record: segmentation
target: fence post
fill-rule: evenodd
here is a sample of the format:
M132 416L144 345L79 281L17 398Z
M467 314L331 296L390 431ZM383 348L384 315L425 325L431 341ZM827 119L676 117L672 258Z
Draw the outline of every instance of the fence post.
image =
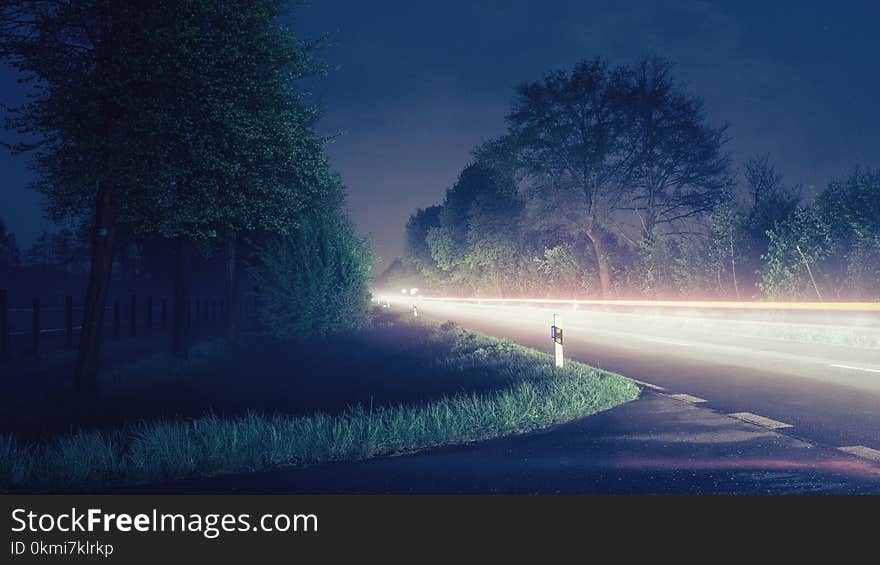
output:
M113 306L113 333L114 339L118 340L120 336L120 309L119 300L115 298Z
M216 326L217 318L217 302L212 300L210 304L211 308L211 324L212 326Z
M201 312L201 301L196 299L195 304L195 309L194 324L197 328L200 324Z
M226 322L225 311L225 306L224 301L220 301L219 304L219 320L222 324Z
M9 332L8 323L8 296L7 289L0 289L0 359L8 357L8 336Z
M131 297L130 314L130 337L135 337L136 333L136 295L133 294Z
M40 325L40 301L38 297L34 297L32 301L32 337L33 355L34 359L39 359L39 351L41 330Z
M153 300L151 296L147 298L146 326L147 330L152 330L153 306Z
M73 298L69 295L65 297L65 308L66 330L66 346L71 348L73 339Z
M166 329L167 319L167 299L163 297L161 308L161 328L163 331Z

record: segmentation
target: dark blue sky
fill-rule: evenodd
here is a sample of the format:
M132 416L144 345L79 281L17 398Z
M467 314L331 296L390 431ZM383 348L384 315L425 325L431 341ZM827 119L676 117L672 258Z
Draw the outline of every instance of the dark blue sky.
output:
M372 235L381 267L401 251L405 219L416 208L438 203L469 159L472 146L500 133L516 85L584 58L602 56L614 63L630 63L646 52L656 52L677 62L677 76L704 99L712 122L730 122L731 150L738 162L754 153L770 152L789 183L819 188L832 178L848 173L856 164L880 166L880 75L877 71L880 39L876 29L880 8L872 2L717 2L686 0L652 1L530 1L354 2L315 0L297 13L297 27L307 35L331 31L334 45L323 53L324 60L340 69L311 87L324 106L323 131L346 131L329 149L333 163L349 188L349 207L361 232ZM39 197L26 187L29 176L23 160L1 155L0 215L25 245L44 227ZM0 93L6 103L21 96L9 70L0 70Z

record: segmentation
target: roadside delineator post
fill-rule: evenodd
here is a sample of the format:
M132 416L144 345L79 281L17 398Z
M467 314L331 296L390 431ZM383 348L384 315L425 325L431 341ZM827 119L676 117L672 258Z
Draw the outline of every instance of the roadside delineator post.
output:
M563 348L563 336L562 319L559 314L554 313L553 318L553 324L551 327L551 337L554 341L555 359L555 366L561 369L564 365Z
M418 318L418 309L416 304L413 304L412 307L414 317Z

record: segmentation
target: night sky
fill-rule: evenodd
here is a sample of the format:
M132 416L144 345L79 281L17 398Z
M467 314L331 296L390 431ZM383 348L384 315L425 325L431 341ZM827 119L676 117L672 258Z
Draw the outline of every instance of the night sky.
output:
M585 58L604 56L613 63L631 63L648 51L664 55L677 63L676 76L705 99L709 118L716 124L730 121L731 151L738 163L751 154L769 152L790 184L802 184L808 192L821 188L829 179L847 174L856 164L880 166L880 76L878 69L880 5L870 2L703 2L691 0L612 2L569 1L441 2L355 2L313 0L312 5L298 11L296 27L306 36L331 31L333 44L322 57L339 69L310 87L325 110L320 126L324 132L346 132L329 149L333 164L349 188L349 206L360 231L373 237L380 270L401 251L405 220L416 208L436 204L464 166L474 145L502 132L515 86ZM49 225L42 217L40 197L27 186L31 177L24 158L1 154L0 215L24 246ZM10 70L0 68L0 97L6 104L20 101L23 95Z

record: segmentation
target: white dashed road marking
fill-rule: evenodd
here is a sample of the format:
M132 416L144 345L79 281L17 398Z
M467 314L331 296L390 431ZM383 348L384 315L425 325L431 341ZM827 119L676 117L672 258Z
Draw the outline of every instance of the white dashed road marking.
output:
M845 369L862 371L880 374L880 370L876 369L861 367L839 364L831 364L830 366L832 367Z
M792 425L770 419L762 416L747 412L742 412L738 413L727 414L731 417L736 418L763 427L770 429L790 428L793 427Z
M708 402L706 400L701 398L686 394L673 394L668 397L673 398L683 402L689 403L691 404Z
M668 339L658 338L642 337L643 340L651 342L682 347L689 347L691 344L687 342L680 341Z
M880 451L864 446L858 445L856 446L847 446L839 447L838 450L846 452L856 456L871 460L876 462L880 462Z
M642 386L654 389L655 390L662 391L666 390L665 388L660 386L649 383L635 379L631 378L629 379Z

